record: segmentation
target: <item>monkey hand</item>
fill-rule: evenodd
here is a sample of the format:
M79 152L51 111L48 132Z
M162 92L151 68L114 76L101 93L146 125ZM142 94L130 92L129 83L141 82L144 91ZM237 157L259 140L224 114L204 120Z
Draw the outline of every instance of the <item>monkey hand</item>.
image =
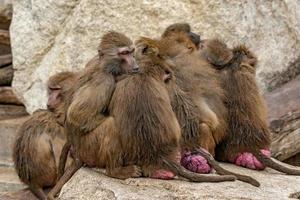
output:
M182 166L189 170L193 172L206 174L211 172L212 168L211 167L208 163L206 159L200 155L196 154L192 154L191 152L184 152L183 154L182 152L181 160L180 162Z
M153 178L158 179L169 180L174 179L175 175L173 172L167 170L161 169L160 170L156 170L155 173L154 171L150 177Z
M252 153L246 152L242 152L244 153L239 153L236 158L234 163L239 166L245 167L251 169L257 170L261 170L265 169L265 167ZM260 151L262 152L261 153L269 157L271 156L270 150L264 149Z

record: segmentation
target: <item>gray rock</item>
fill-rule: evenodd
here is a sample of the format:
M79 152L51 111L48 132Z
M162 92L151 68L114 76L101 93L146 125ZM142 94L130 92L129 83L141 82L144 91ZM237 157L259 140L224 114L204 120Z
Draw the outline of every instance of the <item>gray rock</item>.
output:
M133 39L142 36L158 37L167 25L172 23L185 21L191 23L195 32L200 32L203 38L221 37L231 45L245 43L259 56L258 80L263 90L274 87L292 75L300 72L299 62L295 62L300 55L300 1L285 0L267 1L229 1L225 0L211 1L206 0L202 1L188 0L179 1L171 0L162 1L146 0L142 1L134 0L125 1L73 0L61 0L57 1L47 0L31 1L14 1L13 20L11 26L11 39L14 66L16 70L13 85L17 95L25 104L29 112L45 107L46 99L45 83L48 77L54 73L66 70L80 70L96 53L96 49L103 33L112 29L125 33ZM286 72L285 77L279 79L279 75Z
M281 199L279 200L289 199L290 196L296 198L297 192L300 192L300 178L296 176L286 176L269 169L265 171L256 171L238 167L228 164L221 164L225 167L236 172L246 174L252 176L258 180L262 185L258 188L239 181L218 183L193 183L180 180L174 180L168 181L144 178L121 180L110 178L102 174L101 172L85 168L79 170L63 188L58 199L63 200L71 199L86 200L109 200L113 199L124 200L134 200L175 199L202 199L213 200L226 199L230 200L235 199L254 199L260 200Z

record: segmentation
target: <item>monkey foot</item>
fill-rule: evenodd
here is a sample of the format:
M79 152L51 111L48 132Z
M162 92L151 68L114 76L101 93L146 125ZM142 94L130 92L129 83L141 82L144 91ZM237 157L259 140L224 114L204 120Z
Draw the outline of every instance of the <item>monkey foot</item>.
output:
M242 152L244 153L239 153L236 158L234 162L236 165L244 167L251 169L257 170L261 170L265 169L265 167L252 153L246 152ZM270 157L271 153L270 154L270 150L263 149L262 151L261 149L262 154L266 155L266 156Z
M152 178L158 179L169 180L174 179L175 175L173 172L167 170L159 169L161 170L157 170L149 177Z
M194 154L189 153L191 152L185 152L187 153L183 153L181 158L181 162L180 162L182 166L189 170L193 172L206 174L211 172L212 168L211 167L208 163L206 159L200 155Z

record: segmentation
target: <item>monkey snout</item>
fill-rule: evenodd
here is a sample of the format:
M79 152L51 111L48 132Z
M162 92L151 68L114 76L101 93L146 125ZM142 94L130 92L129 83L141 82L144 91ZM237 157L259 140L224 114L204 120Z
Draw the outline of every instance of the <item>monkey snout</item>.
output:
M192 32L189 32L189 36L193 43L197 46L199 45L200 41L200 35L197 34Z

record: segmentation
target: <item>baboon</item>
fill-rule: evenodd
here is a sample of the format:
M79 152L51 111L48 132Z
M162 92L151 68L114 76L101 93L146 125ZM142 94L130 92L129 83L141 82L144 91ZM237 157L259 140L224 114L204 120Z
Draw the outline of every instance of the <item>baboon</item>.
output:
M217 146L216 156L219 160L232 162L238 165L253 169L263 169L267 166L285 173L295 175L300 175L300 169L290 167L283 164L271 157L270 148L271 139L270 132L267 125L267 115L265 103L263 98L260 94L255 78L255 74L257 61L256 57L248 48L243 45L238 46L231 49L226 46L226 44L219 40L204 40L200 46L200 50L201 56L206 57L216 68L220 70L222 86L225 89L227 97L225 101L228 112L228 133L224 140Z
M223 102L225 98L224 93L219 81L219 74L210 65L205 59L199 59L197 48L189 34L190 25L184 24L176 24L169 26L174 28L167 28L159 42L164 55L168 56L175 63L175 67L174 71L178 88L174 92L174 98L172 98L172 105L181 126L183 138L182 148L188 152L183 154L182 163L184 166L193 171L204 172L210 172L210 167L208 171L203 171L203 158L198 155L191 155L189 152L201 147L207 150L213 155L215 147L225 136L227 132L226 120L227 114L225 106Z
M227 110L224 103L226 97L220 81L220 75L215 69L211 70L212 66L206 59L200 58L197 45L186 31L190 31L189 24L173 24L169 27L177 27L172 29L167 28L160 41L161 49L163 49L164 54L171 58L175 65L175 75L178 87L173 90L172 105L181 126L183 133L182 148L189 151L183 154L181 160L181 164L191 171L200 172L208 172L206 158L209 165L213 165L217 172L221 174L234 174L240 180L256 186L260 185L256 180L250 177L233 173L221 168L213 158L215 146L226 137L227 131ZM211 152L194 152L201 147ZM166 32L171 31L170 34Z
M70 95L68 100L69 106L67 112L66 124L68 135L68 141L64 147L60 160L59 169L59 177L61 179L48 195L48 198L53 198L59 191L65 182L84 164L90 167L94 167L105 168L110 150L108 147L114 147L114 141L118 145L117 141L113 140L115 130L114 125L114 119L109 116L108 109L109 103L117 81L118 81L127 74L134 73L139 69L133 56L134 50L134 46L131 40L121 33L110 31L102 36L98 51L99 59L94 58L87 64L86 68L81 74L78 81L73 86L73 95ZM136 166L131 166L124 170L124 174L116 170L112 171L108 169L107 175L119 178L135 177L140 176L140 169ZM64 173L66 157L71 147L73 150L75 160L74 164Z
M66 133L64 127L65 113L64 115L65 105L64 100L69 93L71 84L76 79L76 75L71 72L61 72L49 78L48 85L48 102L47 104L48 110L39 110L33 113L31 117L22 124L18 131L18 135L14 147L14 151L13 155L15 167L18 175L23 182L28 185L32 192L40 199L46 199L46 195L43 191L43 187L47 187L54 186L56 182L58 173L58 163L62 148L66 141Z

